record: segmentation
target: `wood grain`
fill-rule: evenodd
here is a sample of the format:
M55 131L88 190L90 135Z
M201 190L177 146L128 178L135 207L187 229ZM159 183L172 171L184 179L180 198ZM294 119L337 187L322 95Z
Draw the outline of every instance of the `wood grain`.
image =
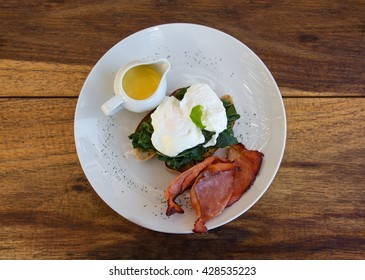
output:
M212 231L207 235L171 235L154 232L135 225L118 215L101 200L85 178L76 156L73 137L73 118L76 100L67 98L1 98L0 103L0 113L2 137L0 145L0 191L0 254L3 259L114 259L272 259L363 259L365 250L365 214L363 206L365 202L365 147L365 111L357 108L365 108L365 100L361 98L293 98L285 99L288 121L288 138L284 159L280 170L272 185L260 201L245 214L228 224Z
M35 62L14 60L7 60L1 60L0 69L0 81L3 86L0 93L0 97L73 97L78 96L89 72L93 68L85 65L71 65L60 63Z
M0 251L0 259L347 259L365 259L365 252L365 98L365 6L361 0L348 1L332 0L310 1L164 1L94 1L84 0L66 1L60 0L30 1L8 0L0 3ZM105 52L122 39L140 30L151 26L175 22L185 22L206 25L226 32L244 43L254 51L268 67L279 85L286 108L288 129L286 149L281 167L273 183L263 197L249 211L226 225L211 231L208 235L172 235L154 232L137 226L117 214L103 202L86 179L78 160L74 142L73 123L77 97L90 70Z
M242 41L256 53L266 64L281 87L287 88L324 96L365 96L365 90L365 47L365 23L364 19L365 7L361 1L335 1L331 0L294 2L286 1L191 1L187 4L183 1L137 1L132 4L127 1L112 2L108 1L47 1L35 2L11 0L0 4L1 34L0 52L2 59L33 63L40 62L73 65L86 65L88 69L95 64L105 52L122 39L142 29L156 25L175 22L188 22L201 24L222 30ZM35 82L52 84L52 79L47 72L41 81L39 76ZM8 85L5 76L6 96L10 94L13 81ZM75 96L79 94L80 83L78 79L78 88L71 93ZM61 82L48 94L52 96L53 91L66 81L55 80ZM79 77L77 73L71 79L71 83ZM42 95L47 94L47 90L42 90ZM13 72L18 69L10 66ZM287 94L294 94L291 89Z

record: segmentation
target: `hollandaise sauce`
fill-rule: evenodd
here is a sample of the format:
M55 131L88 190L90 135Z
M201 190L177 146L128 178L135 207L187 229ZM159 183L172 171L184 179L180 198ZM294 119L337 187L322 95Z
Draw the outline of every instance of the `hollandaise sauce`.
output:
M146 99L152 95L157 89L161 79L161 76L153 66L149 65L139 65L128 70L125 74L122 81L122 85L125 92L128 96L132 98L137 100L141 100Z

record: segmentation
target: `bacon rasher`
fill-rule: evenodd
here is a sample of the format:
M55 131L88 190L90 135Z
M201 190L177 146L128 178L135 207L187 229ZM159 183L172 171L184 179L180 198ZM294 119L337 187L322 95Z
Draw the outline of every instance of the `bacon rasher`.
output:
M194 225L193 231L199 233L206 233L207 229L205 223L209 220L220 214L226 206L233 192L234 171L238 169L233 163L217 163L208 166L200 173L190 191L190 196L191 204L198 217Z
M250 187L253 183L261 167L263 155L260 151L247 150L243 144L236 144L231 146L228 150L226 159L216 156L209 157L182 173L171 182L165 192L165 197L168 203L168 207L165 214L169 216L175 213L184 213L184 210L175 202L175 198L189 188L191 188L190 195L191 204L196 213L198 218L195 222L193 232L206 233L207 229L205 223L221 213L225 208L230 206L238 200Z
M232 161L239 167L239 171L234 173L234 186L232 195L227 204L227 207L231 206L234 203L241 198L241 197L251 186L255 180L258 173L261 167L262 160L264 155L260 152L255 150L247 150L243 144L239 143L230 147L228 150L227 157L230 161Z
M182 193L187 189L191 187L202 170L208 166L214 163L221 162L227 162L227 160L216 156L212 156L207 158L203 161L195 165L189 169L182 173L173 180L165 191L164 196L168 203L168 207L166 211L166 215L169 216L175 213L184 213L184 210L175 202L175 198Z

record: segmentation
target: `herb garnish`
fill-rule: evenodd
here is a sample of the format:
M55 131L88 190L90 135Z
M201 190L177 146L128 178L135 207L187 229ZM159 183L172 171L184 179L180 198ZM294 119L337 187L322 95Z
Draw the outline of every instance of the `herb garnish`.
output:
M202 105L198 105L194 107L193 108L191 112L189 117L198 128L203 129L206 127L202 122L203 108L203 106Z

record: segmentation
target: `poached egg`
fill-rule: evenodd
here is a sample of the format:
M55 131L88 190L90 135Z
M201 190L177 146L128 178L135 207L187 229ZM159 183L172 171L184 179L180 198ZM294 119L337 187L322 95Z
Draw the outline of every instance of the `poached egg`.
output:
M204 129L215 133L209 141L203 147L214 146L220 133L227 128L227 119L225 109L222 102L214 91L206 84L195 84L190 86L181 101L172 96L167 96L151 115L152 123L154 130L151 140L153 145L158 151L167 156L173 157L188 149L196 146L205 142L205 139L201 129L191 120L190 115L194 107L201 106L202 108L201 122L205 127Z

